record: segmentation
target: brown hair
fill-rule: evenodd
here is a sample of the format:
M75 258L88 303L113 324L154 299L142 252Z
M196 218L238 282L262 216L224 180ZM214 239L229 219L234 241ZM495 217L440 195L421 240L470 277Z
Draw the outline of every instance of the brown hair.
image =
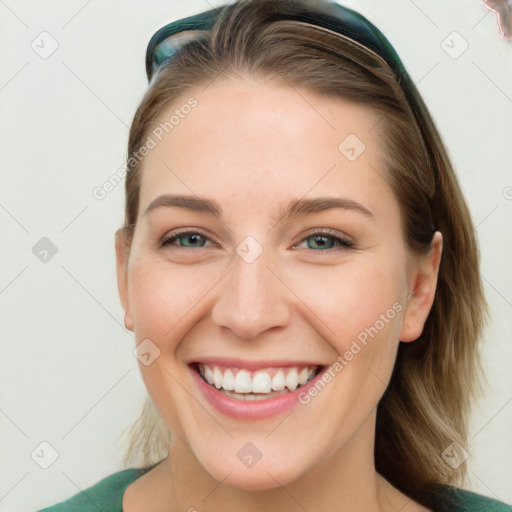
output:
M440 455L453 442L466 446L470 403L479 390L480 361L478 340L482 329L486 308L479 271L479 255L471 218L441 138L416 87L411 84L408 102L392 70L373 54L357 44L327 31L292 21L275 21L270 14L276 9L292 10L319 3L314 1L240 0L225 8L209 33L185 44L172 61L154 76L134 117L128 143L128 172L126 180L126 216L123 231L130 238L136 226L139 204L139 192L143 161L130 158L142 145L166 108L193 89L210 84L214 80L251 80L284 85L313 92L326 97L339 98L372 108L382 119L378 127L387 149L384 157L390 183L401 207L405 240L411 251L429 250L434 227L443 234L443 252L435 300L421 335L414 343L401 343L391 380L378 406L375 447L376 470L403 492L414 497L420 489L432 483L462 483L466 470L465 462L453 470ZM125 463L143 453L145 466L167 457L169 431L148 398L140 420L132 426L130 444L125 457Z

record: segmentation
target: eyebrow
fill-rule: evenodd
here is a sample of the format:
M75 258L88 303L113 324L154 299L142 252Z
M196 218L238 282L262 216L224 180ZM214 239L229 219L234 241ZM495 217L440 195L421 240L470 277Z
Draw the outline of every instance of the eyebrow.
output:
M364 215L371 218L375 217L373 212L361 204L348 198L340 197L323 196L314 198L303 198L290 201L287 207L281 210L281 219L286 220L291 220L306 214L316 213L331 209L339 209L353 211Z
M364 215L371 218L375 216L373 212L361 204L353 200L342 197L323 196L314 198L301 198L290 201L286 206L281 208L280 215L280 220L291 220L304 215L316 213L331 209L339 209L353 211ZM202 213L206 213L219 218L222 216L222 208L218 202L214 200L193 195L181 195L165 194L158 197L151 202L146 209L145 215L156 208L163 207L176 207Z
M151 211L159 207L177 207L186 209L197 212L208 213L217 217L221 217L222 209L220 205L217 201L193 195L178 195L166 194L158 197L149 204L145 211L145 215Z

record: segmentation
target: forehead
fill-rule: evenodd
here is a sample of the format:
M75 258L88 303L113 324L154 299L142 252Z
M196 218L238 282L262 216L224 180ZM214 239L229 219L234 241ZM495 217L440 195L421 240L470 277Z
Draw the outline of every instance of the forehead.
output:
M203 89L192 90L176 100L161 115L149 135L154 140L155 146L144 159L141 186L141 206L147 205L158 193L172 192L214 196L218 198L246 200L272 196L277 199L280 193L289 195L302 196L314 188L316 192L326 193L346 190L356 195L366 188L386 186L381 154L383 149L379 132L379 115L369 108L336 98L321 97L309 91L267 83L252 83L240 80L226 83L215 83Z

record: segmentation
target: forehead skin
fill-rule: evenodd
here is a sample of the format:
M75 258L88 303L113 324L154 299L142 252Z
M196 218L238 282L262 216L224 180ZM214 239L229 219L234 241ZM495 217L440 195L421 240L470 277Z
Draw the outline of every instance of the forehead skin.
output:
M377 223L384 225L400 214L392 190L384 178L386 174L382 161L383 148L378 125L380 117L369 108L339 99L322 97L307 91L273 84L253 83L239 80L226 83L216 83L203 90L196 89L181 97L163 112L155 126L165 122L192 97L198 103L159 141L153 136L157 144L143 160L139 216L156 196L164 193L191 194L213 198L223 205L225 213L222 219L226 224L243 215L247 230L262 220L262 213L270 224L278 221L281 205L290 199L323 195L343 195L362 203L374 212ZM355 160L348 157L353 146L358 156Z

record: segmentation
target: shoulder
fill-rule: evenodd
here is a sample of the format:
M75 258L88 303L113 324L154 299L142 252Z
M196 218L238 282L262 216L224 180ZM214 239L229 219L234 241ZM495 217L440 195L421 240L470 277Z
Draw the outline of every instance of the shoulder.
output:
M464 489L442 484L438 484L425 491L422 496L422 504L430 508L435 512L512 512L512 505L508 505L500 501Z
M92 510L99 512L122 512L122 501L124 492L127 486L152 468L153 466L142 468L131 468L110 475L93 485L76 494L64 501L38 511L39 512L88 512Z

